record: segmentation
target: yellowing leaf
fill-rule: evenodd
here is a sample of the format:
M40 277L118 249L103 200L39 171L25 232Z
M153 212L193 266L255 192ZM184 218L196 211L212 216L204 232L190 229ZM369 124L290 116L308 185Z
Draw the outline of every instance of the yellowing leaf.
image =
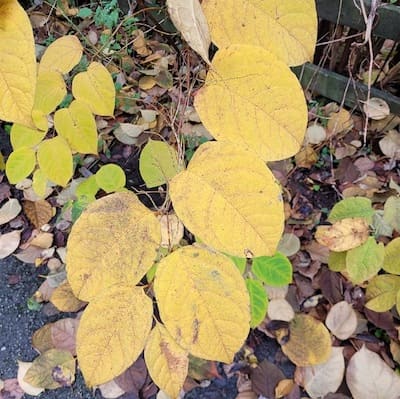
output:
M242 275L226 256L191 246L187 246L177 250L161 260L156 272L154 288L159 307L161 320L178 345L189 351L192 355L206 359L227 362L232 361L234 355L243 344L249 331L250 315L248 294Z
M18 123L24 125L33 126L31 115L34 100L36 81L36 67L35 46L31 24L28 16L17 0L2 0L0 3L0 52L1 56L0 71L0 119L5 121Z
M6 165L6 174L8 179L11 184L15 184L20 182L31 174L36 164L36 159L35 152L31 148L25 147L20 147L9 155Z
M372 218L374 214L374 211L371 204L371 200L369 198L359 197L349 197L342 200L335 204L330 213L328 220L333 223L337 221L349 218L364 218L370 225L372 222Z
M47 129L47 115L54 111L63 99L67 93L65 82L61 74L53 71L47 71L43 73L39 73L37 81L36 91L34 104L32 112L32 117L36 126L41 130L46 131Z
M115 99L115 87L111 76L107 69L101 64L97 62L92 62L89 66L86 72L82 72L76 75L72 83L72 92L75 98L88 106L95 115L112 116L114 111Z
M345 365L342 347L333 347L331 355L327 362L314 366L303 367L295 372L301 375L301 383L311 398L317 399L322 398L331 393L335 393L341 384L344 376L345 369Z
M35 387L25 381L24 378L27 372L32 365L32 362L26 362L18 361L18 372L17 376L18 380L18 383L22 390L29 395L34 396L38 396L40 393L44 391L44 388L41 388Z
M77 336L77 352L79 364L86 382L90 386L102 384L121 374L134 362L143 350L151 328L153 313L153 308L151 299L145 295L143 289L132 285L124 285L121 281L118 285L108 288L95 297L85 310L80 321Z
M151 377L158 387L168 394L172 398L177 398L187 376L189 363L188 352L182 348L176 343L163 325L157 323L151 332L146 345L144 353L147 368Z
M85 103L75 100L74 100L68 108L59 109L54 116L54 124L58 134L66 139L72 150L84 154L97 154L97 129L95 120L92 113Z
M47 184L48 180L46 175L39 169L38 169L33 173L32 182L32 187L34 191L40 198L44 198L46 196L47 190Z
M317 18L314 0L306 0L299 2L291 0L226 0L222 2L218 0L204 0L202 6L210 27L212 41L220 48L226 47L232 44L250 44L260 46L274 53L288 65L292 66L301 64L312 59L316 42L317 30Z
M384 312L389 310L393 307L396 302L397 295L400 290L400 276L397 276L385 274L376 276L372 279L370 281L367 287L366 294L366 298L368 301L365 306L370 309L376 312Z
M140 156L139 163L139 167L140 173L148 188L153 188L164 184L182 170L182 166L179 165L177 152L173 147L162 141L155 141L150 139L143 149Z
M27 147L32 148L39 144L44 138L47 132L41 131L34 129L16 123L15 122L11 128L10 135L10 139L13 149L16 150L22 147Z
M345 340L352 336L356 330L358 323L357 316L351 304L345 301L341 301L332 306L332 307L329 311L325 321L326 325L333 334L338 338L342 340Z
M180 32L189 45L209 64L208 52L211 41L207 20L204 15L203 11L199 2L199 0L168 0L166 1L170 17L175 26Z
M161 238L159 223L155 215L142 204L132 192L120 192L102 198L90 204L74 225L68 239L67 266L68 279L74 293L80 300L89 301L114 284L137 284L153 263Z
M315 234L315 238L319 244L327 246L331 250L337 252L342 252L359 246L366 242L369 236L369 227L364 218L346 218L336 222L331 226L318 226Z
M44 140L38 147L37 156L39 167L49 180L61 186L65 187L73 175L73 162L71 150L67 143L63 137L58 136L51 139Z
M340 272L346 269L346 258L347 252L333 252L333 251L329 253L328 262L329 269L336 272Z
M64 386L71 386L75 379L75 358L67 351L55 349L50 349L35 359L25 375L24 380L30 384L36 387L48 389L55 389Z
M101 167L97 172L95 176L96 184L97 182L98 187L108 193L122 189L126 183L126 177L124 172L122 168L115 164L108 164Z
M360 284L363 282L368 280L376 275L383 265L384 255L384 247L382 243L377 244L373 237L369 237L367 241L360 246L349 251L346 256L346 268L350 281L354 284Z
M82 56L82 46L79 40L76 36L70 35L68 36L64 36L54 41L46 50L41 59L39 67L39 73L46 73L49 71L55 71L65 75L70 72L74 66L78 64Z
M384 221L388 224L394 229L400 232L400 198L398 197L392 196L387 199L387 200L384 206Z
M290 334L289 341L282 345L283 352L288 356L290 360L298 366L310 366L325 363L331 355L331 340L329 332L323 324L315 319L311 316L303 314L297 314L294 319L290 322Z
M280 160L292 156L300 149L307 126L307 108L302 89L296 77L285 64L277 59L275 55L256 46L240 45L233 45L227 48L219 50L213 59L211 68L208 73L204 87L199 91L195 98L195 107L204 126L218 140L230 141L244 147L248 147L257 154L265 161ZM290 92L290 99L286 96Z
M363 346L357 353L352 356L347 367L346 376L346 381L352 395L352 399L398 399L400 390L400 376L397 374L375 353Z
M387 244L385 248L384 262L382 268L387 272L393 274L400 275L400 256L399 258L400 250L400 237L397 237Z
M208 245L220 251L243 258L248 250L255 256L274 255L282 233L284 215L280 189L272 174L262 161L251 153L227 143L215 142L202 144L196 152L187 169L174 177L170 183L170 194L176 213L190 231L196 235Z

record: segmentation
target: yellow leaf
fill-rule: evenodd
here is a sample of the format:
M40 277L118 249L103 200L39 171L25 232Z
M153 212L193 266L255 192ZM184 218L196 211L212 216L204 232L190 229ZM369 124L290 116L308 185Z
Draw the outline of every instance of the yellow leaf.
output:
M346 110L342 108L338 112L330 114L327 126L328 130L333 134L345 133L351 130L354 124L350 113Z
M36 387L48 389L54 389L65 386L71 386L75 379L75 360L71 353L67 351L55 349L50 349L34 359L23 380Z
M397 237L387 244L385 248L385 254L384 258L383 269L387 272L393 274L400 275L400 256L399 258L400 250L400 237Z
M156 252L161 240L160 226L156 216L141 203L132 192L119 192L102 198L90 204L74 225L68 239L67 266L68 279L74 293L79 299L86 301L91 300L114 284L137 284L152 265L156 257Z
M67 93L66 86L63 78L58 72L50 71L46 71L43 73L39 73L37 81L35 100L32 113L32 117L36 126L41 130L47 131L47 115L54 111L63 99Z
M159 308L161 320L178 345L187 350L194 356L209 360L216 360L224 362L231 362L234 355L243 344L249 331L250 318L249 299L245 283L241 274L227 256L191 246L187 246L179 249L161 260L156 272L154 288Z
M397 295L400 290L400 276L397 276L385 274L383 275L379 275L370 280L366 292L366 296L367 302L365 306L370 309L376 312L384 312L389 310L393 307L396 302Z
M298 366L310 366L320 364L326 362L331 355L331 340L330 335L324 324L318 321L311 316L302 314L297 314L294 319L290 322L290 334L289 341L282 345L283 352L288 356L290 360Z
M219 50L213 59L211 68L208 73L204 87L199 91L195 98L195 107L203 124L217 140L227 140L244 147L249 147L265 161L270 161L282 159L292 156L300 149L307 126L307 108L302 89L296 77L284 63L278 60L274 54L255 46L239 45L233 45L228 48Z
M280 189L271 172L260 159L250 152L236 147L232 144L221 142L210 142L201 145L193 157L187 169L174 177L170 183L170 195L177 215L191 232L196 235L208 245L220 251L243 258L249 250L254 256L273 255L282 234L284 217L283 206Z
M23 391L29 395L33 396L37 396L42 392L44 391L44 388L38 388L33 386L25 381L24 378L27 372L32 365L32 362L26 362L18 361L18 371L17 375L18 383L19 386Z
M377 244L373 237L369 237L367 241L359 247L349 250L346 256L346 269L350 281L354 284L359 284L370 279L376 275L382 267L384 258L384 247L382 243Z
M168 394L172 398L177 398L187 376L189 363L188 352L182 348L176 343L163 325L158 322L151 332L146 345L144 353L147 368L151 377L158 387Z
M92 62L89 66L86 72L82 72L76 75L72 83L72 93L76 99L85 103L95 115L112 116L114 111L115 99L115 87L111 76L107 69L101 64L97 62Z
M85 302L81 301L77 298L75 296L72 291L71 287L68 281L66 281L60 285L53 291L51 295L50 302L59 310L63 312L77 312L85 306Z
M6 174L8 179L11 184L15 184L19 182L30 175L34 168L36 163L36 159L35 152L30 148L24 147L20 147L9 155L6 165Z
M38 169L33 173L32 182L32 187L34 191L38 196L38 197L43 198L46 196L47 190L47 184L48 180L46 175L39 169Z
M34 129L30 128L26 126L14 123L11 129L10 134L10 139L13 149L16 150L22 147L27 147L32 148L39 144L44 138L47 132Z
M58 136L51 139L45 140L38 146L37 156L39 167L49 180L61 186L65 187L73 175L73 162L71 150L67 143L63 137Z
M5 121L18 123L24 125L33 127L31 115L34 100L36 81L36 64L35 47L32 29L29 18L17 0L2 0L0 3L0 52L1 56L0 71L0 119Z
M58 134L66 139L72 150L84 154L97 154L97 128L94 116L86 104L77 100L73 100L69 107L57 110L54 116L54 122L55 128Z
M189 45L209 64L208 52L211 41L207 20L204 15L203 11L199 2L199 0L167 0L167 5L169 14L172 21L175 26L180 32Z
M46 50L41 59L39 67L39 73L46 73L49 71L55 71L65 75L70 72L74 66L78 64L82 56L82 46L79 40L76 36L70 35L68 36L64 36L54 41Z
M153 307L151 299L145 295L142 288L121 284L106 289L92 301L85 310L80 321L77 336L77 352L79 364L86 382L90 386L102 384L116 377L126 370L137 358L143 350L151 328L153 313Z
M317 35L317 20L315 0L304 0L300 2L289 0L227 0L223 1L215 0L204 0L202 6L210 28L212 41L220 48L226 47L232 44L248 44L260 46L274 53L288 65L293 66L302 64L307 61L311 61L314 51Z
M337 252L342 252L357 247L366 242L369 236L369 226L367 222L364 218L346 218L336 222L330 226L318 226L315 234L315 238L319 244L327 246L331 250Z

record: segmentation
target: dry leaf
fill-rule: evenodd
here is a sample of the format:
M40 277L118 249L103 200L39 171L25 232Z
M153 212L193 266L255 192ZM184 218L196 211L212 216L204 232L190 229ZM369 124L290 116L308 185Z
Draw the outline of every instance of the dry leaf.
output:
M14 198L12 198L7 201L0 209L0 225L7 223L13 219L19 214L21 210L21 206L18 200Z
M318 159L318 155L310 145L307 145L307 146L301 149L295 156L295 161L297 166L300 167L306 168L310 168L316 163Z
M307 143L314 144L318 144L325 140L327 136L326 131L326 130L323 126L316 123L314 123L309 126L306 131L306 134L305 138Z
M284 233L279 243L278 244L277 251L282 253L288 257L295 255L300 249L301 245L300 240L295 234L291 233Z
M385 155L393 159L398 160L400 159L400 134L398 131L394 130L390 130L379 142L379 146L381 150L384 154Z
M162 238L161 242L161 246L167 248L171 248L179 244L180 240L183 238L184 228L183 224L175 214L170 214L166 215L163 215L159 217L161 228L161 234Z
M3 259L10 255L17 249L20 242L21 231L16 230L9 233L4 234L0 235L0 259Z
M311 398L316 398L314 399L325 397L327 394L336 392L342 382L345 370L345 365L342 347L333 347L330 358L325 363L315 366L301 367L296 370L296 381L299 385L303 386Z
M293 319L295 315L292 307L289 303L289 302L284 299L272 299L274 300L269 301L268 308L268 313L267 311L268 317L272 320L280 320L289 322Z
M125 393L125 391L121 389L115 381L116 380L112 380L108 382L100 385L98 387L100 390L103 397L103 398L108 399L113 399L117 398Z
M373 97L369 99L369 101L364 103L363 105L363 109L368 118L370 118L374 120L381 120L385 118L390 114L390 110L389 106L385 101L381 99L376 97Z
M338 338L342 340L347 339L353 335L356 330L358 322L356 314L351 304L350 304L345 301L342 301L335 304L330 310L327 316L325 321L326 325L333 334Z
M52 293L50 300L53 305L59 310L63 312L76 312L83 308L87 303L78 299L73 293L69 283L66 281L59 285Z
M346 377L347 384L352 394L353 399L398 399L400 391L400 376L397 374L375 353L363 346L350 360L347 368Z
M53 347L54 348L67 351L71 353L71 355L76 356L76 335L79 324L79 320L71 318L65 318L57 321L51 324L51 330L50 330Z
M53 216L53 209L49 202L45 200L41 200L33 202L26 200L23 205L24 211L26 215L33 225L38 229L39 229L44 225L48 223Z
M294 381L291 379L285 379L280 381L279 382L275 389L275 395L277 399L279 399L289 394L292 390L294 386Z
M208 51L211 41L208 24L200 4L198 0L167 0L168 11L171 19L175 26L180 32L189 45L209 64Z
M350 114L347 110L343 109L340 109L339 112L333 113L329 116L330 118L327 125L327 129L333 134L345 133L349 131L353 128L353 121Z
M54 235L52 233L44 232L39 232L39 234L30 241L30 245L41 248L46 249L50 248L52 246L53 240Z
M369 226L367 222L364 218L346 218L336 222L331 226L318 226L315 234L315 238L319 244L327 246L331 250L337 252L342 252L359 246L366 242L369 236Z
M29 247L16 254L13 255L22 262L27 263L35 264L37 259L41 257L41 256L43 249L38 247L33 246L29 246Z

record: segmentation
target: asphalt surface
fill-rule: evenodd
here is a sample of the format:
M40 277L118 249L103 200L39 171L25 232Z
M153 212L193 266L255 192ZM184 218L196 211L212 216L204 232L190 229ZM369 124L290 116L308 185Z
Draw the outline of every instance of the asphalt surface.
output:
M39 276L43 270L37 269L32 265L24 264L11 256L4 260L0 260L0 379L16 378L18 366L16 361L31 361L39 354L31 347L31 337L33 332L48 323L57 320L54 316L48 317L41 311L33 311L28 309L27 302L29 298L37 289L42 281ZM86 388L80 373L78 371L76 381L72 387L46 391L36 398L45 399L85 399L102 398L98 393L94 394ZM25 398L33 398L32 396L25 394Z

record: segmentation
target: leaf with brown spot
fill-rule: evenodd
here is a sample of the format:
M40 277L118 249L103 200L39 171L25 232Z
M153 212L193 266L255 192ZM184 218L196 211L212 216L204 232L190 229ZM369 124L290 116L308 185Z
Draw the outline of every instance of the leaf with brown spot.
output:
M23 208L26 215L33 225L38 229L39 229L44 225L48 223L54 214L53 208L47 200L31 201L26 200L23 204Z

